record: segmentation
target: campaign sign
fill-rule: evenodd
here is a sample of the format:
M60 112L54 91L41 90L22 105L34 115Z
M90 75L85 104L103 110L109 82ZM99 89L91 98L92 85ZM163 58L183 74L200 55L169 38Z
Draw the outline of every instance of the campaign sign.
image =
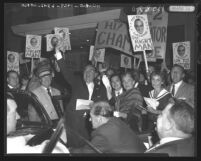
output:
M168 17L168 13L164 10L164 7L138 7L137 10L137 14L147 14L150 30L151 35L154 47L154 50L152 50L153 54L151 55L147 55L147 59L154 57L158 59L164 59L165 57L166 50L167 32Z
M71 46L70 39L69 29L67 28L63 28L55 27L54 30L55 34L57 34L61 36L61 44L59 48L61 50L64 52L67 50L71 50Z
M26 35L26 46L25 57L30 58L40 58L41 54L41 36L35 35Z
M131 68L131 57L121 54L121 64L120 62L121 67L126 68Z
M150 33L149 26L148 22L147 15L128 15L128 17L129 31L133 47L134 52L140 51L151 50L153 49L153 45Z
M132 55L132 47L130 41L129 35L128 28L126 24L120 21L114 20L108 20L110 21L106 21L100 22L99 21L98 26L95 43L95 48L98 49L104 48L108 47L116 49L128 54Z
M105 55L105 49L94 49L94 46L90 46L90 50L89 59L90 61L94 60L96 62L102 62L103 64Z
M173 64L178 64L184 67L184 69L190 69L190 41L185 41L187 42L180 42L174 43L172 44L173 50Z
M13 70L19 73L19 54L16 52L11 51L7 51L7 71Z
M47 43L46 47L48 47L46 49L48 52L53 50L54 48L58 48L58 50L61 46L61 36L58 34L49 34L47 35L46 36L46 43Z

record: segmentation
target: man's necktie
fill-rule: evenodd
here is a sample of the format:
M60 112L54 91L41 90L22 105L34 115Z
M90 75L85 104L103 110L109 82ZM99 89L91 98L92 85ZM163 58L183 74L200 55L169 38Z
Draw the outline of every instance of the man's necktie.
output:
M173 85L172 90L172 96L176 95L175 94L175 85Z
M51 99L56 111L58 116L60 117L58 118L61 118L63 114L62 113L60 106L58 102L55 98L52 97L50 90L50 88L47 88L48 95L49 95Z

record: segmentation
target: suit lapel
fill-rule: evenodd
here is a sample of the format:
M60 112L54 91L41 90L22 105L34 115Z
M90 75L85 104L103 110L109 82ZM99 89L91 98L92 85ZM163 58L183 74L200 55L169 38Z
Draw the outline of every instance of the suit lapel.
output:
M182 82L182 83L179 87L175 95L175 97L178 97L179 95L183 95L183 87L185 86L185 82Z

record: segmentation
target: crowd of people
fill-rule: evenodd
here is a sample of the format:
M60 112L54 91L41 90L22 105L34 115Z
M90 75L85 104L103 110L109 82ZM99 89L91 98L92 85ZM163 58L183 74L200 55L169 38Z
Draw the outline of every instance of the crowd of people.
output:
M40 103L43 105L51 120L54 121L64 117L66 130L70 128L86 139L95 147L104 153L166 153L170 156L195 156L194 143L195 132L194 125L194 111L195 107L194 92L194 85L186 80L184 67L174 64L169 73L163 71L159 71L150 66L148 76L144 75L139 69L123 71L124 72L109 68L99 70L90 63L84 69L82 75L78 74L67 68L66 62L61 51L56 50L54 55L55 59L53 63L57 65L57 70L48 59L39 63L31 78L24 76L21 77L21 82L19 81L20 75L14 71L7 72L7 92L14 90L25 90L34 93L37 97ZM94 153L93 149L87 145L84 140L67 132L67 143L66 145L71 153ZM15 131L15 122L9 120L10 117L15 120L19 119L17 114L11 116L9 111L10 107L15 105L9 103L11 98L7 98L7 127L7 134L9 139L9 133L8 129L13 129L10 131ZM30 106L28 109L28 120L33 121L41 121L34 109ZM149 145L145 146L139 134L149 132ZM77 110L78 102L91 101L88 105L89 109ZM15 112L18 107L12 107ZM13 102L16 99L12 98Z

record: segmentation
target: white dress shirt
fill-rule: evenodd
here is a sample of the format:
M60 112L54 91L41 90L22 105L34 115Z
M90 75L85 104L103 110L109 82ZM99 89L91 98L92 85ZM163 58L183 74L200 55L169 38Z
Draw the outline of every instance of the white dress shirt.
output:
M115 95L116 97L123 93L123 88L119 89L121 90L115 91Z
M88 89L89 95L89 100L91 100L92 95L94 87L94 83L92 82L88 83L86 83Z
M183 80L180 81L175 84L174 83L175 87L174 96L175 96L178 90L178 89L183 82ZM172 84L170 92L171 91L172 91L173 86Z

